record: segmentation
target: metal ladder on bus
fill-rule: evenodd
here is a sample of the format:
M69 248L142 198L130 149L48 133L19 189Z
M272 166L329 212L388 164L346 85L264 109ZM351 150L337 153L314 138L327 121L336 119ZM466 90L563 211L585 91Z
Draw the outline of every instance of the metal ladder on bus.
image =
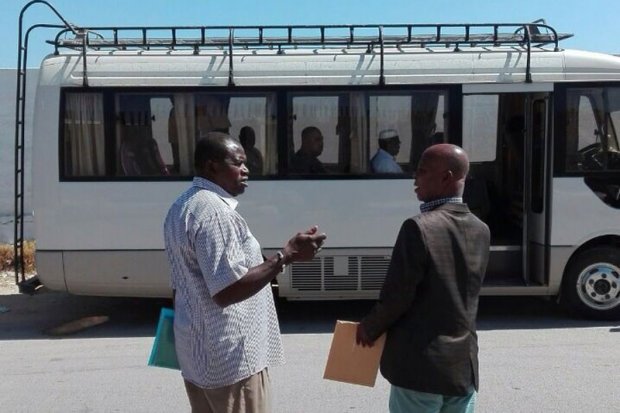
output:
M24 251L24 212L25 190L25 116L26 102L27 68L28 40L31 31L37 28L61 28L72 27L46 0L33 0L23 7L19 15L18 46L17 77L15 113L14 177L14 235L13 242L14 252L13 261L15 280L20 292L32 294L40 284L38 277L26 278L26 273ZM49 7L66 25L36 24L27 29L24 38L23 27L23 18L26 11L34 4L42 4Z

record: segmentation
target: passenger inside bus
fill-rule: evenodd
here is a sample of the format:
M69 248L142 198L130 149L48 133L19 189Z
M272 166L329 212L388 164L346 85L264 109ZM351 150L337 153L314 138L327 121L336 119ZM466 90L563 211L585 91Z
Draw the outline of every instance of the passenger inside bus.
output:
M254 129L248 125L241 128L239 135L239 140L245 152L247 161L246 163L251 175L263 175L263 158L261 153L255 146L256 141Z
M152 115L149 107L145 105L139 106L144 101L135 99L126 99L125 105L122 109L120 119L121 125L121 143L119 148L121 165L123 171L126 176L146 176L169 175L169 171L160 154L157 142L153 137L152 122Z
M301 148L292 156L290 167L291 172L301 174L306 174L325 173L326 171L324 166L318 158L323 151L323 136L320 130L312 125L302 130L301 137Z
M196 96L196 113L197 133L198 137L204 137L208 133L214 131L228 133L231 123L228 114L229 96L211 95L200 94Z
M379 147L371 160L371 166L372 172L377 173L400 174L404 172L396 161L396 157L400 150L401 141L400 141L397 130L391 129L381 130L378 140Z
M141 176L168 175L170 174L160 154L157 143L154 138L147 136L134 135L126 138L122 141L120 149L121 161L121 165L126 176Z

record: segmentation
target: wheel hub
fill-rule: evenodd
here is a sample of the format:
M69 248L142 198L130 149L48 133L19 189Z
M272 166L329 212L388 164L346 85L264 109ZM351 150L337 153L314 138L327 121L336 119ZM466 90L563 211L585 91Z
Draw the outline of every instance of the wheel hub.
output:
M606 280L601 280L603 279L596 281L593 288L596 293L597 294L601 295L605 295L609 293L612 289L611 284Z
M587 267L582 271L577 280L577 289L579 296L583 303L596 310L607 310L620 305L620 269L614 265L609 263L597 263Z

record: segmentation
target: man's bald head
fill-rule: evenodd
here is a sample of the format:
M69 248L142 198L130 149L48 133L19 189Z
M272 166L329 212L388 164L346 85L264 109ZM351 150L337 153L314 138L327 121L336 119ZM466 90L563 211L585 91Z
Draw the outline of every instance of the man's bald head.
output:
M443 167L452 171L457 179L463 179L467 176L469 169L469 160L467 154L461 147L451 144L442 143L431 146L423 152L421 159L428 158L428 160L439 162Z
M317 157L322 154L323 148L323 137L321 132L317 127L310 126L303 129L301 133L301 137L302 139L300 151L306 154L312 156Z
M426 149L421 156L417 171L415 180L416 192L420 200L426 202L445 197L461 197L463 193L465 183L465 179L469 170L469 160L465 151L461 148L455 145L449 144L437 144Z

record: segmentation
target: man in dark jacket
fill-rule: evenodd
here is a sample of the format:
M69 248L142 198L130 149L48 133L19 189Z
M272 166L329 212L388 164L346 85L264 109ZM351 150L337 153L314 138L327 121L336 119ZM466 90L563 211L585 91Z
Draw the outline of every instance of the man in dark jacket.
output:
M473 412L476 392L478 388L478 349L475 323L481 286L488 261L490 237L489 228L474 215L461 200L469 165L467 154L458 145L440 144L429 147L422 155L415 176L415 192L422 203L421 214L404 221L397 239L379 301L357 327L357 341L363 345L371 345L383 332L388 333L381 361L381 373L392 385L390 395L390 412Z

